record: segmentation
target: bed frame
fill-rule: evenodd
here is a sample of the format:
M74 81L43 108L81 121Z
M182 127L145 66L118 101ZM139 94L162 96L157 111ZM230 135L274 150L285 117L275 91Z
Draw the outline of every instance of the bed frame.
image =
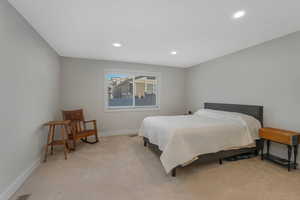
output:
M204 108L207 109L219 110L221 111L236 112L246 114L252 116L258 120L259 120L263 128L263 106L251 105L230 104L214 103L204 103ZM203 154L201 155L201 159L197 159L200 160L219 160L219 164L222 164L223 160L224 159L229 157L238 155L246 153L252 153L257 156L261 147L259 140L256 140L256 146L254 147L243 148L231 150L226 150L215 153ZM150 143L149 139L145 137L143 137L144 143L145 148L147 145L160 154L162 153L159 149L157 145ZM172 176L175 177L176 175L176 169L183 166L180 165L171 170Z

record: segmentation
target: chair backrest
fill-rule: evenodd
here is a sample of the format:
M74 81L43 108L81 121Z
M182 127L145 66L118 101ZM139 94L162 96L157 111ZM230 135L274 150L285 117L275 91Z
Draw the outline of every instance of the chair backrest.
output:
M71 120L71 126L74 131L79 132L83 130L82 125L84 125L83 122L84 120L83 109L77 109L79 110L74 110L62 111L64 121L65 120Z

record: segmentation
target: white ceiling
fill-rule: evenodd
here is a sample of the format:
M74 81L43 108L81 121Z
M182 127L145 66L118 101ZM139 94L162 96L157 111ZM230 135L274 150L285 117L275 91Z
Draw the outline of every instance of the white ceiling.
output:
M295 0L8 0L12 5L23 15L51 46L62 56L111 60L125 61L182 67L187 67L230 53L300 30L300 0ZM240 9L248 12L244 18L237 20L232 20L232 14ZM115 48L111 44L118 41L124 45L120 48ZM169 55L172 50L178 51L177 55Z

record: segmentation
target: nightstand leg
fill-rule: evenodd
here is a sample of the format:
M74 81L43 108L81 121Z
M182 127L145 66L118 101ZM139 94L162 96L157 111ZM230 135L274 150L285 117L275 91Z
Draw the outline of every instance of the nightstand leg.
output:
M267 140L267 155L269 158L270 146L270 140Z
M297 162L298 148L298 144L296 145L294 145L294 169L297 169Z
M261 160L264 160L264 139L261 139L260 143L260 147L261 149L260 148L261 152Z
M291 154L292 148L289 144L287 147L288 147L288 171L290 171L291 165Z

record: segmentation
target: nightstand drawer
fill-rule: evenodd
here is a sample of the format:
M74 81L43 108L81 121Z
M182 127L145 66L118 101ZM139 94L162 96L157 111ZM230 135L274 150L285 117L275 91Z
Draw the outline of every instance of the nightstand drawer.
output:
M295 132L278 129L270 128L261 128L259 132L259 136L264 139L269 140L283 144L294 145L298 144L299 140L298 133Z

